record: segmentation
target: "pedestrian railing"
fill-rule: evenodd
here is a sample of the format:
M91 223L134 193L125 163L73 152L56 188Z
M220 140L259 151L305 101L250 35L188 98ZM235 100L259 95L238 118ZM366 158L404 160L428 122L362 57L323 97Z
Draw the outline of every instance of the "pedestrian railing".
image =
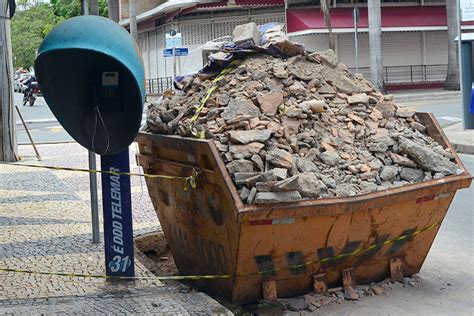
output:
M158 77L160 78L155 78L147 79L146 82L146 93L149 94L160 94L167 89L168 89L172 87L172 77Z
M441 82L445 80L447 69L447 64L437 64L435 65L418 65L396 66L385 66L383 75L384 79L384 84L395 84L418 83L424 83ZM370 67L359 67L358 72L362 74L366 78L370 78ZM348 68L353 72L355 72L355 68Z

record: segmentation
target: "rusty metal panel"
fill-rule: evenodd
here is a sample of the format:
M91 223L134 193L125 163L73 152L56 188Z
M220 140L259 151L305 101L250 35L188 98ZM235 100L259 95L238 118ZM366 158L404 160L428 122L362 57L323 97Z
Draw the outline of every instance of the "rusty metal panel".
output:
M200 172L197 189L183 191L183 181L173 180L147 179L147 183L154 206L167 238L180 274L234 274L233 280L217 280L201 281L196 284L212 294L226 297L237 303L253 302L263 297L264 284L271 286L280 297L287 297L306 293L314 290L315 282L313 276L324 274L324 281L329 287L342 285L342 271L351 268L358 283L372 282L390 276L390 260L399 257L404 275L416 274L421 268L442 221L457 190L470 186L472 178L456 154L456 160L463 170L462 174L353 197L312 200L290 203L259 205L243 205L213 142L141 133L137 139L140 145L139 161L146 173L161 173L187 177L193 169ZM427 127L428 134L455 153L432 114L418 113L419 120ZM361 249L370 249L361 253L356 252ZM356 255L339 256L352 253Z

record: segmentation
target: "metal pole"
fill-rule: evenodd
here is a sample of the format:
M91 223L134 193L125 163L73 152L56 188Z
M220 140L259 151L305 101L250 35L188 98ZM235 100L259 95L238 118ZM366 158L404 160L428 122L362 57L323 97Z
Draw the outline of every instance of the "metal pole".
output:
M89 173L90 191L91 207L92 229L92 242L95 244L100 244L99 216L98 198L97 183L97 177L96 173ZM97 170L96 161L96 157L95 153L89 150L88 153L88 162L89 170ZM81 0L81 15L88 15L88 0Z
M137 42L137 29L136 10L136 0L130 0L129 3L129 13L130 29L130 33L133 38L134 38L135 42Z
M470 42L462 43L462 31L461 29L462 15L460 3L460 0L456 0L457 8L457 20L458 42L458 58L460 81L460 88L462 99L461 98L463 109L463 129L474 129L474 114L470 113L469 107L470 108L472 89L472 59L472 45Z
M42 159L33 140L28 128L24 120L18 107L18 106L15 105L18 115L24 127L31 144L32 144L38 160L41 161Z
M358 73L358 60L359 62L358 55L358 19L359 15L358 8L354 8L353 14L354 22L354 28L355 52L355 63L356 73Z
M0 86L0 161L11 162L17 161L17 147L13 107L13 97L11 79L13 75L12 70L13 66L12 61L10 26L9 13L7 9L7 2L4 0L0 0Z

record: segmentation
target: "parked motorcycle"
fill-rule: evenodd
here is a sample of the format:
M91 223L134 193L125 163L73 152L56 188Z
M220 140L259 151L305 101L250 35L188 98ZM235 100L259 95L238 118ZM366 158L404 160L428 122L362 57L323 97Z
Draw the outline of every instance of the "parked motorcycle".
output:
M29 91L23 99L23 105L24 107L27 103L31 106L33 106L35 102L37 97L40 92L38 83L35 81L33 82L31 82Z

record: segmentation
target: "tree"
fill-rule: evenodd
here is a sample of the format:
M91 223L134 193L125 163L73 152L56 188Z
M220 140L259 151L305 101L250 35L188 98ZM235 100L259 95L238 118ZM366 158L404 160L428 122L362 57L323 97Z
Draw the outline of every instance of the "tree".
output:
M81 13L81 1L77 0L51 0L51 5L53 8L54 14L65 19L80 15ZM99 10L99 15L106 17L108 16L107 0L98 0Z
M12 44L15 67L29 68L33 66L37 50L46 35L59 23L66 19L80 15L80 0L51 0L49 4L40 0L17 0L19 10L12 21ZM107 6L107 0L98 0L99 8L99 14L106 17L108 13Z
M27 9L17 11L16 15L12 20L12 44L15 67L22 67L27 69L33 66L37 51L42 41L49 31L61 20L59 17L55 16L49 4L45 3L25 3L28 1L25 1L22 7Z
M448 64L446 77L444 85L444 90L459 90L460 86L459 85L459 72L458 61L457 44L455 41L457 34L457 6L455 0L446 0L446 7L448 30Z
M381 34L381 9L380 0L368 0L368 12L369 34L370 63L371 80L375 87L380 90L383 90L383 56Z
M334 52L335 48L335 37L333 32L332 31L332 27L330 13L330 4L331 0L320 0L320 5L326 27L328 29L329 35L329 48L333 50Z

